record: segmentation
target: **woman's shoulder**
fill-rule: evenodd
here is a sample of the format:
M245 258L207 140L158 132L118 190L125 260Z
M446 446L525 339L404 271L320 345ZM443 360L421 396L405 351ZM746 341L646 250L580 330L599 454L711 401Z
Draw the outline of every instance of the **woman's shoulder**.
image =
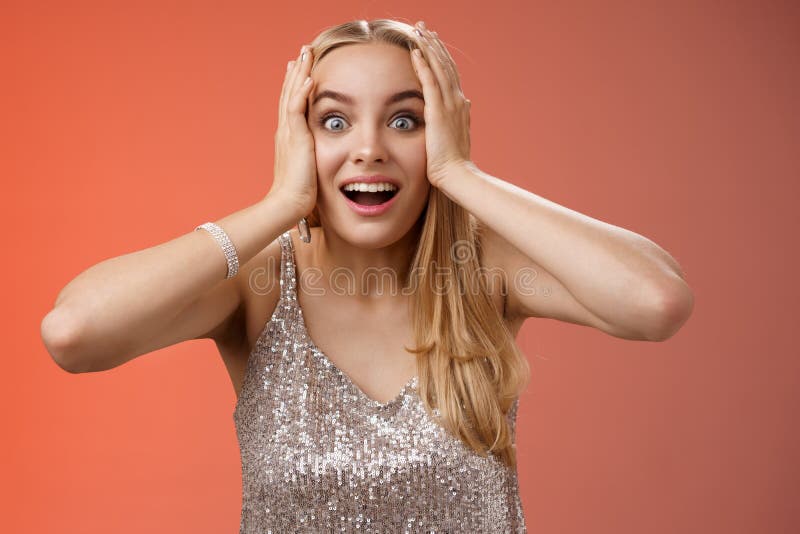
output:
M283 250L279 236L252 258L240 269L239 278L240 289L245 312L247 347L253 346L264 325L264 320L270 318L280 299L281 287L280 281Z

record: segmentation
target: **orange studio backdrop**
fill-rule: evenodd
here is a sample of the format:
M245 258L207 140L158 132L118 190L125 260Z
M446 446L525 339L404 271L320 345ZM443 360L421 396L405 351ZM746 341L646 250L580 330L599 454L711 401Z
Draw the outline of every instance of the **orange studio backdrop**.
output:
M797 406L800 399L800 366L795 340L798 294L797 272L800 12L795 2L358 2L336 2L3 2L0 6L0 107L4 301L2 321L4 352L0 392L3 422L0 531L19 533L237 532L241 501L240 459L232 417L236 395L212 340L195 340L153 352L104 373L70 374L58 368L45 349L38 330L61 288L85 269L105 259L154 246L251 204L265 195L271 183L278 100L287 62L323 28L351 19L394 18L412 23L423 19L450 47L471 106L472 158L482 170L587 215L637 232L660 244L679 261L696 296L693 316L677 335L663 343L627 341L579 325L529 318L517 339L532 366L532 381L520 401L517 440L520 492L530 533L735 533L800 531Z

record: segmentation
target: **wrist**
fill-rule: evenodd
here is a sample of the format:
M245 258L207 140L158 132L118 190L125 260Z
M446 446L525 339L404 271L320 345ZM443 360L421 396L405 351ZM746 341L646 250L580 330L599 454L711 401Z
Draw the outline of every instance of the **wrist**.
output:
M307 215L297 201L291 197L281 195L275 192L271 192L257 203L267 216L271 218L278 218L283 228L290 229L303 217Z
M449 182L452 181L453 177L468 172L476 173L480 171L475 164L470 160L458 160L447 165L433 184L436 188L444 190ZM454 179L457 183L458 178Z

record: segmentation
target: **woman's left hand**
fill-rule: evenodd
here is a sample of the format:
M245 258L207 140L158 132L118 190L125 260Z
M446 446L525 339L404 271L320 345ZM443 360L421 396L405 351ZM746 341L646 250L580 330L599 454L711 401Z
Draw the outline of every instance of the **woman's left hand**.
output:
M447 49L436 34L426 29L423 22L418 22L415 29L418 44L423 54L422 58L412 51L412 64L422 85L425 102L424 112L427 160L427 173L430 184L438 188L449 172L470 160L470 101L465 98L461 88L459 76L454 62Z

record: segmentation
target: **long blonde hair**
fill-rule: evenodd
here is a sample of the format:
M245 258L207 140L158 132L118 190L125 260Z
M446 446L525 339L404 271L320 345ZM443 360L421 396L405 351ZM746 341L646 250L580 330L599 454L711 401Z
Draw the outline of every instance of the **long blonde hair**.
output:
M489 296L485 271L481 266L480 228L475 217L436 188L431 188L418 243L405 282L405 288L416 287L411 296L416 347L403 347L416 355L420 396L427 412L451 434L482 456L493 454L507 466L516 467L516 449L508 415L513 403L530 381L530 366L516 345L512 334ZM389 19L351 21L323 30L311 43L315 64L333 49L349 44L383 42L411 50L417 48L412 25ZM321 225L317 207L307 218L311 226ZM442 285L449 287L448 291L439 291Z

